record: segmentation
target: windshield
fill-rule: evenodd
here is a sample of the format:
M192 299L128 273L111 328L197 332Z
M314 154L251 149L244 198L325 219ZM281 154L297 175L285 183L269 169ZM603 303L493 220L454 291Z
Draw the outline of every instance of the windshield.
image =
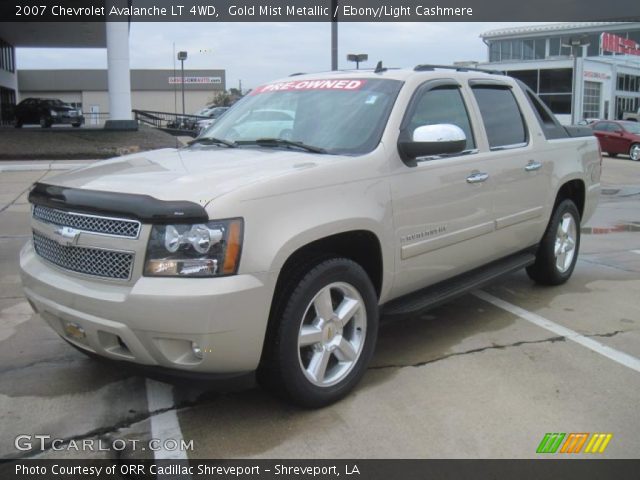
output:
M378 144L388 117L402 82L394 80L348 78L321 80L297 80L258 87L245 97L202 134L200 138L215 138L246 145L261 139L279 139L306 144L336 154L363 154L372 151Z
M624 122L623 125L626 130L631 133L636 134L640 134L640 124L639 124L635 122Z
M62 100L54 99L47 99L43 100L43 103L49 105L54 105L58 106L60 105L64 105L64 102L60 101Z

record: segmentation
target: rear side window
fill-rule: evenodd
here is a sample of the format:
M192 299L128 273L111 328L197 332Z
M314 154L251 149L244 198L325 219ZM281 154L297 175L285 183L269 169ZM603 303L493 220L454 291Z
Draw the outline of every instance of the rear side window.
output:
M527 132L521 112L513 94L509 88L490 86L478 86L472 88L480 110L487 134L490 148L495 149L510 147L522 146L527 143Z
M409 132L413 132L418 127L427 125L442 124L452 124L458 126L464 131L467 141L465 150L471 150L475 148L475 143L474 138L465 104L458 87L448 86L433 89L425 91L417 101L410 118L408 125Z
M609 125L606 123L598 123L592 128L596 131L608 131L609 129Z

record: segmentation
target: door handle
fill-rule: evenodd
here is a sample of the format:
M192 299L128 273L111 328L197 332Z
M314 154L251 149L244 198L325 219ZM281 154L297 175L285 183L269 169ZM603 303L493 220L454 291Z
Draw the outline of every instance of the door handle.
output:
M529 161L529 162L525 167L525 171L529 172L538 170L542 167L542 163L534 161Z
M484 182L485 181L489 178L489 174L481 172L475 172L466 178L466 182L471 184Z

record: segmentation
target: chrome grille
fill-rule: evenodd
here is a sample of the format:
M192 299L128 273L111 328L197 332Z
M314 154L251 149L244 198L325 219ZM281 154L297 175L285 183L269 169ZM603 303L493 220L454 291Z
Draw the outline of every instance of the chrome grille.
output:
M116 236L130 238L137 238L140 230L141 224L135 220L106 217L77 213L67 212L39 205L35 205L33 211L33 217L44 222L62 226L72 227L78 230L89 232Z
M84 274L108 278L126 280L130 278L133 264L134 254L132 253L114 251L101 249L72 246L64 246L34 231L33 240L35 250L38 255L61 268Z

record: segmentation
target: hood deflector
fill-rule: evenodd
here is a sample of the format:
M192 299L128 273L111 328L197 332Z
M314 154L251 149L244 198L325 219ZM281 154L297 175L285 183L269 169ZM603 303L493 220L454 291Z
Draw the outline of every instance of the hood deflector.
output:
M68 211L104 215L116 215L121 217L137 219L143 223L163 224L181 222L199 223L208 221L208 216L204 208L197 203L186 201L163 201L148 195L122 193L63 187L41 183L35 183L28 197L30 203Z

